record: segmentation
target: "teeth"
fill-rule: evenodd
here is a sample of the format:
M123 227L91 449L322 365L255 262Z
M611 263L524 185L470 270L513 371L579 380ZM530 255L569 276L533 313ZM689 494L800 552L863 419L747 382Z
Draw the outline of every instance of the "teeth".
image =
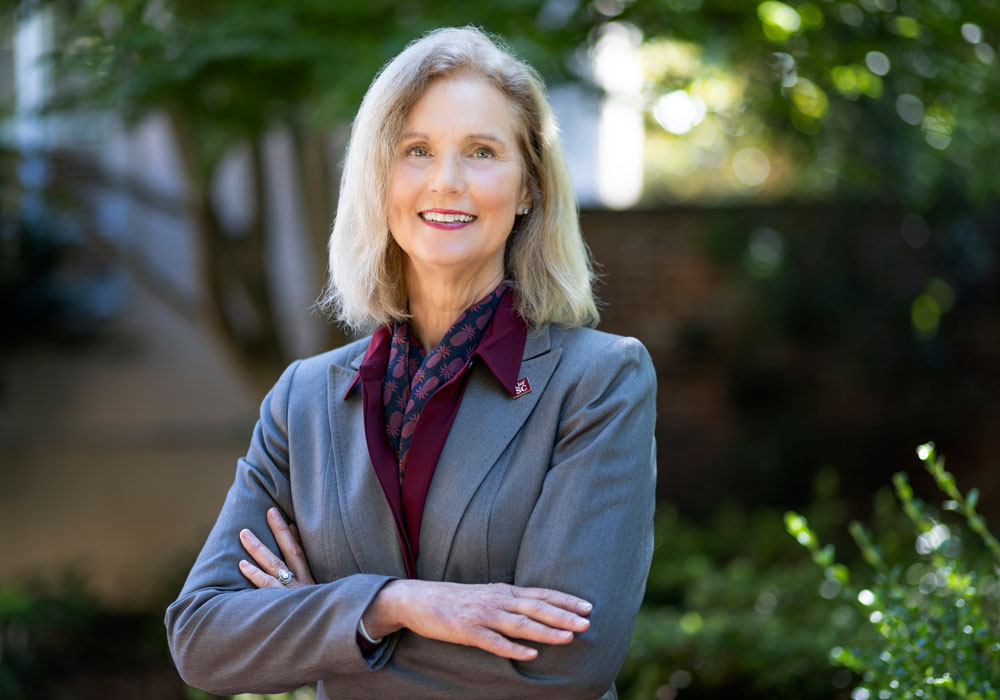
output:
M436 212L421 212L419 215L424 219L428 221L447 223L461 222L466 223L473 222L476 218L475 216L459 214L448 214Z

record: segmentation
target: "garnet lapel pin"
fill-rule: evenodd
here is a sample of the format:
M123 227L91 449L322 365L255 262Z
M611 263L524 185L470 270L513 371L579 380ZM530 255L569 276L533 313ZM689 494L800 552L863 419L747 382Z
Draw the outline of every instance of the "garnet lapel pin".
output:
M531 390L530 384L526 377L518 380L514 388L514 398L518 398L523 395L529 393Z

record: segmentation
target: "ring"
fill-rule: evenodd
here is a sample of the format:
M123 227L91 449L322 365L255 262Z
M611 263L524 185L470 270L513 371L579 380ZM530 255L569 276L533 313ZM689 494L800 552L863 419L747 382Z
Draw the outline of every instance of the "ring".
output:
M277 575L277 579L282 585L287 585L293 580L294 576L293 572L283 568L279 568Z

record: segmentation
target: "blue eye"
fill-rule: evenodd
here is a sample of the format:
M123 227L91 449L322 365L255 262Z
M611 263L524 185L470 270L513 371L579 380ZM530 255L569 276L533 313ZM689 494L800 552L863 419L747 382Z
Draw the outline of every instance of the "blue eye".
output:
M411 148L408 153L415 156L422 157L428 155L428 152L426 148L418 146L414 146L416 147Z
M488 148L479 148L474 152L476 158L492 158L494 154L492 150Z

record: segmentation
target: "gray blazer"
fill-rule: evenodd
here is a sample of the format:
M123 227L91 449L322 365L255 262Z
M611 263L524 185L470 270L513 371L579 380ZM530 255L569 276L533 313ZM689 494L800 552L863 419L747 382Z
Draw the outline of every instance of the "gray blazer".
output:
M367 339L290 365L264 400L247 456L238 462L236 477L221 512L177 600L166 611L169 646L183 679L213 693L278 692L319 680L319 698L615 698L613 682L628 647L651 559L655 471L655 375L648 355L639 341L590 330L548 326L528 335L519 377L527 377L532 391L513 399L483 365L474 365L461 406L441 454L425 504L416 570L420 579L473 583L500 582L557 589L592 601L591 627L566 646L540 645L537 659L516 663L474 648L434 641L404 630L392 635L369 660L361 655L354 634L363 611L385 582L406 575L392 516L379 485L365 445L360 389L343 398L367 347ZM256 589L239 573L237 562L245 556L237 532L247 526L277 553L264 513L275 504L297 523L317 585L292 590Z

